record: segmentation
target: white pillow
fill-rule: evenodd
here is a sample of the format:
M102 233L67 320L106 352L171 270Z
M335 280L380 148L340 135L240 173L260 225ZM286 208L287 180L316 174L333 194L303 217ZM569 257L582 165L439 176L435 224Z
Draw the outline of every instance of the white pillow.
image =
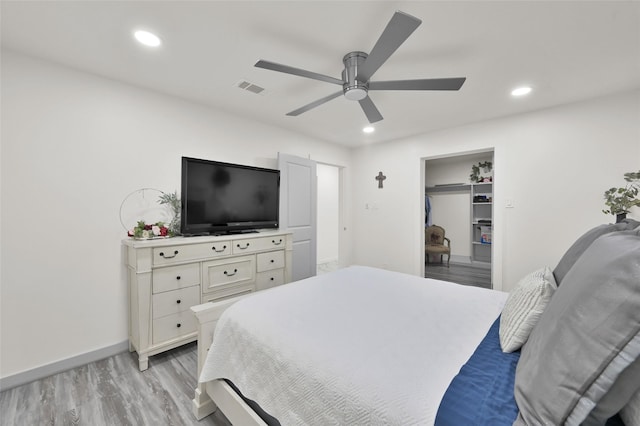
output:
M621 410L619 414L625 425L629 426L636 425L640 425L640 390L638 390L632 397L625 407Z
M508 353L517 350L525 343L552 296L557 287L554 277L549 267L544 267L529 274L520 280L510 293L507 299L501 315L499 334L502 351Z

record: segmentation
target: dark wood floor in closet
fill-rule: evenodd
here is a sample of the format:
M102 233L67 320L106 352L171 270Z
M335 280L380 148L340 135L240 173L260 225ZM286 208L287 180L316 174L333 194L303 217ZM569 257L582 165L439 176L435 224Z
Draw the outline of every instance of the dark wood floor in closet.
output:
M469 264L451 263L449 267L438 263L425 264L425 277L467 285L477 286L484 288L491 288L491 271L489 268L473 266Z
M101 426L106 425L159 426L170 425L231 426L228 421L219 411L198 422L191 412L191 400L194 394L197 364L196 344L192 343L150 358L150 368L143 372L138 371L137 355L127 352L1 392L0 397L0 426L75 425Z

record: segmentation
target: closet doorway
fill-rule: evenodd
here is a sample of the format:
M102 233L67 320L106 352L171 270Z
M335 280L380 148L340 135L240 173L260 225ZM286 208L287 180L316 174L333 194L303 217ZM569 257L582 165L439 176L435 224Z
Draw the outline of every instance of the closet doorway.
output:
M424 182L425 228L431 225L441 226L450 242L450 261L447 267L446 253L441 264L439 255L425 255L425 277L488 288L492 288L492 231L495 224L493 220L493 165L494 161L493 150L424 159Z
M320 274L332 271L337 270L339 266L339 249L341 202L341 181L342 171L340 167L326 164L317 163L317 273Z

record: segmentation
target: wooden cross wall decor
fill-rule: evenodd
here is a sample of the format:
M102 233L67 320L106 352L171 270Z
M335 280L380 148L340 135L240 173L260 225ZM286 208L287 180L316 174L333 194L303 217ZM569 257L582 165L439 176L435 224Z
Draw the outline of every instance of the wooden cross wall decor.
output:
M378 175L374 178L378 181L378 188L383 188L383 182L386 178L385 174L384 176L381 170Z

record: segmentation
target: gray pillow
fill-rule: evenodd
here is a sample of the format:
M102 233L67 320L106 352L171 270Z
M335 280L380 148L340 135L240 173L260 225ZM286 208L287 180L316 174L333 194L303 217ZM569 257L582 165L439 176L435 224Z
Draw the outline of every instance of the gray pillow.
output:
M640 358L638 358L621 373L614 384L598 403L593 410L582 424L582 426L600 426L605 424L607 420L623 409L627 405L633 396L640 388ZM633 423L625 421L626 426L631 426L639 423Z
M576 261L555 293L523 348L516 372L515 397L520 413L515 425L537 425L582 424L600 401L607 405L605 396L612 389L625 404L633 395L633 387L625 383L640 383L640 368L628 368L640 355L640 231L610 233L597 238ZM613 387L625 370L625 382ZM613 404L611 410L620 404Z
M598 226L588 231L576 240L563 256L553 272L557 285L559 286L567 273L582 254L598 237L613 232L632 230L640 226L640 222L630 219L625 219L619 223L613 224L606 224Z
M620 416L623 421L625 425L629 426L636 425L640 425L640 388L632 397L631 399L620 412Z

